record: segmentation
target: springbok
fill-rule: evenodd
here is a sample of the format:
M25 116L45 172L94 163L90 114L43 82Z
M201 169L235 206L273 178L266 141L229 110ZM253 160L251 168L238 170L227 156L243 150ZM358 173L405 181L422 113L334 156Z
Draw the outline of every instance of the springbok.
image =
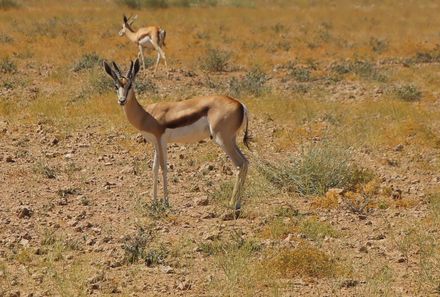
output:
M167 75L169 75L167 63L165 54L163 48L165 45L166 31L157 26L151 26L139 28L137 31L134 31L131 26L136 19L137 19L137 15L133 17L127 18L124 14L123 19L122 28L119 32L119 36L123 36L125 35L133 42L138 45L139 52L137 57L141 56L144 71L146 68L144 55L143 48L154 48L157 52L157 57L154 72L155 74L161 57L163 59L166 67Z
M199 97L177 102L162 102L150 104L144 108L137 102L134 84L140 66L138 58L135 63L131 62L130 68L124 77L116 63L112 62L113 68L104 62L105 72L112 77L117 91L118 103L122 106L128 120L133 126L141 132L145 139L153 144L155 151L153 165L153 189L152 193L153 201L157 201L157 189L159 164L162 170L163 184L163 203L168 205L167 173L167 143L194 143L210 136L224 151L230 158L237 169L235 184L229 204L234 208L234 218L239 217L241 206L241 198L249 162L237 146L236 138L239 131L244 125L244 133L243 142L249 149L248 120L248 111L244 104L230 97L217 95Z

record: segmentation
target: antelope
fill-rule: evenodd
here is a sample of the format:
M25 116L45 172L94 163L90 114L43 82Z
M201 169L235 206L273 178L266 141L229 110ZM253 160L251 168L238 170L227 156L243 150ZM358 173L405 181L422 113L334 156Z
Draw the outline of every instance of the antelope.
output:
M159 166L161 166L163 182L163 197L162 202L169 206L167 182L167 143L194 143L209 137L215 141L229 157L237 169L235 183L229 204L234 210L234 218L238 218L241 210L241 198L249 162L237 145L236 138L240 129L244 127L243 143L248 149L250 138L248 134L248 111L244 104L233 98L226 96L217 95L198 97L176 102L162 102L150 104L143 108L136 99L135 89L134 85L136 76L140 68L139 58L133 64L132 60L129 70L124 77L116 63L112 62L113 69L107 62L103 63L105 71L114 81L119 104L123 109L128 120L144 137L148 141L154 145L154 157L152 169L153 175L153 185L152 194L153 202L157 202L157 190Z
M137 31L134 31L131 26L136 19L137 19L137 15L133 17L127 18L124 14L123 19L122 28L119 32L119 36L127 35L128 39L138 45L139 52L137 57L141 56L144 71L146 69L143 48L154 48L157 52L157 57L155 66L154 73L156 73L159 62L161 58L163 59L166 67L167 75L169 75L167 63L165 54L163 48L165 45L166 31L157 26L151 26L139 28Z

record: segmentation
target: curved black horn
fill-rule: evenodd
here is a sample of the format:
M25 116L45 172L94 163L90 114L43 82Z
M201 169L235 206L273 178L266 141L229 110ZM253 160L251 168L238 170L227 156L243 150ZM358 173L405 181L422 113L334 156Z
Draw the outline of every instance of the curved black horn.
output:
M127 78L131 78L131 75L133 67L133 61L131 61L131 64L126 76Z
M121 72L119 68L115 62L113 61L112 60L112 64L115 70L116 75L117 73L117 75L119 79L122 75L121 74Z

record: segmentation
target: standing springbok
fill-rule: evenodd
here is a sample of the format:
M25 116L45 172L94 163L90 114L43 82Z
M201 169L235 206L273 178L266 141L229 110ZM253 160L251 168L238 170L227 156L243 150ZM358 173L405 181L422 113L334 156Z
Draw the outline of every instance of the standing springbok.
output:
M138 58L135 63L131 62L130 68L124 77L116 63L112 61L113 69L104 61L105 71L113 78L117 92L118 102L123 108L128 120L136 129L140 130L145 139L152 143L155 149L153 167L153 201L157 200L158 169L160 164L163 176L163 202L168 205L167 174L167 143L194 143L210 136L225 152L230 158L238 170L234 187L229 205L235 209L234 215L236 219L240 213L242 192L248 168L248 161L240 150L236 143L237 134L242 126L244 126L244 133L243 142L249 148L248 143L249 139L248 132L248 112L246 107L238 101L230 97L217 95L194 98L177 102L163 102L147 105L145 109L139 104L136 98L134 84L135 79L140 67Z
M123 36L125 35L133 42L138 45L139 52L137 56L141 56L144 71L146 68L144 54L143 49L148 48L152 49L153 47L157 52L157 58L154 70L155 74L161 57L163 59L166 67L167 75L169 75L167 63L165 54L163 48L165 45L166 31L157 26L151 26L139 28L137 31L134 31L131 26L136 19L137 19L137 15L133 17L127 18L124 14L123 19L122 28L119 32L119 36Z

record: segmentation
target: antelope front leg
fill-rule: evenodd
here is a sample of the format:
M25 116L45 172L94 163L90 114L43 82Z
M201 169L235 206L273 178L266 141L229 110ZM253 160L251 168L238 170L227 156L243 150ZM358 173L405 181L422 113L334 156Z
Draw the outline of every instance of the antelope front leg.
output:
M145 60L144 56L143 49L142 45L140 45L138 46L139 50L139 53L141 57L143 66L143 70L145 71L146 69Z
M164 52L156 43L152 41L153 42L151 42L156 51L160 54L161 57L164 61L166 69L167 75L168 77L169 75L169 71L168 69L166 57ZM157 65L156 63L156 67L157 69ZM156 72L156 69L155 70Z
M158 153L157 148L155 150L153 164L153 202L154 204L157 200L157 190L158 180L159 162L159 157Z
M158 52L155 66L154 71L154 73L156 73L158 66L161 56L159 52Z
M248 165L248 161L246 160L242 165L242 166L237 168L238 170L237 174L236 175L236 179L233 191L229 204L232 208L233 207L236 212L240 210L241 206L241 200L243 192L245 180L247 175Z
M167 144L163 141L162 141L159 146L160 146L160 152L159 159L163 177L163 203L167 206L169 206L168 194L167 181Z

